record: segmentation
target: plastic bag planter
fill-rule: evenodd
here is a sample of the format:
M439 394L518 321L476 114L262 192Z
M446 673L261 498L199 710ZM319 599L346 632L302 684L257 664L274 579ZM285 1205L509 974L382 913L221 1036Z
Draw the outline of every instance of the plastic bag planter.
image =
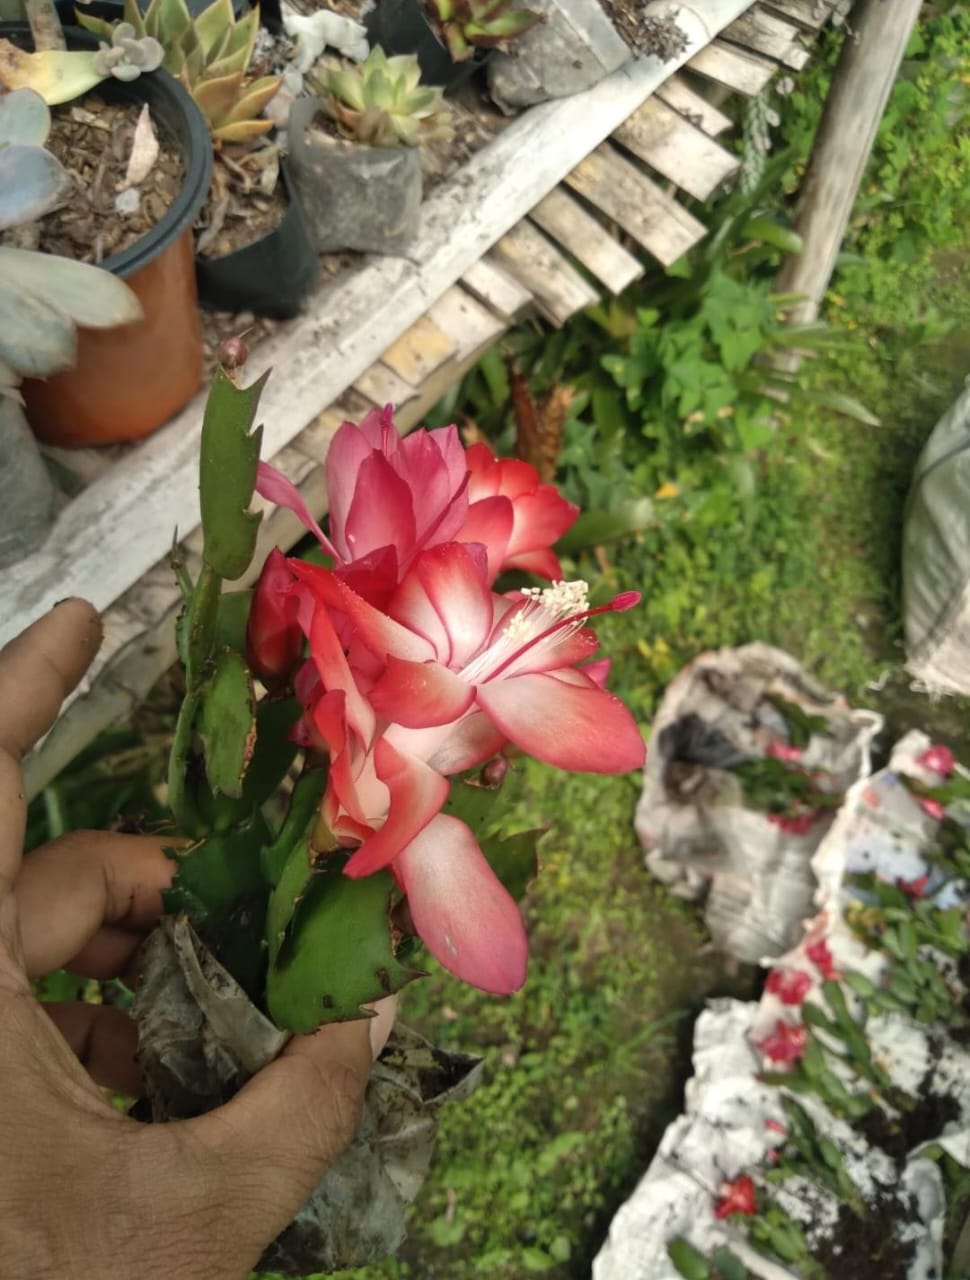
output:
M263 237L220 257L195 259L200 301L206 306L221 310L254 313L280 319L293 318L319 278L320 265L304 212L295 193L287 161L282 161L280 169L280 178L288 203L287 211L277 226Z
M633 54L596 0L528 0L528 8L542 14L544 20L515 40L510 52L496 54L488 64L489 94L500 108L512 111L554 98L568 96L590 88L631 59Z
M320 108L314 99L298 99L292 107L289 124L290 173L307 217L311 238L318 252L349 250L399 255L407 249L417 229L422 195L421 163L418 148L371 147L337 140L307 141L307 130Z
M368 1266L390 1256L405 1239L405 1210L418 1193L430 1164L441 1105L467 1097L478 1084L483 1059L434 1048L415 1033L398 1025L373 1068L365 1097L361 1129L352 1146L328 1171L294 1220L266 1250L260 1268L296 1276ZM184 916L168 917L147 939L141 955L141 978L132 1011L139 1028L139 1059L145 1071L148 1105L141 1104L140 1118L160 1122L189 1118L217 1107L278 1055L289 1037L269 1021L199 939Z
M441 86L449 93L466 81L493 57L491 51L479 51L474 58L456 63L427 16L422 0L381 0L364 19L370 44L380 46L388 56L412 54L418 57L422 81L427 84Z

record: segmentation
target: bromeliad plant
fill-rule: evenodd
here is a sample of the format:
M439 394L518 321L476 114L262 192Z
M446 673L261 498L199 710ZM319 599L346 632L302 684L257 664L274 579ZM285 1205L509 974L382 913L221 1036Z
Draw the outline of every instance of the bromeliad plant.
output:
M515 8L512 0L428 0L428 7L441 38L455 63L473 58L476 52L505 47L509 41L527 32L541 20L540 15L530 10Z
M309 86L318 96L323 110L349 140L379 147L412 146L450 133L451 113L443 104L443 89L421 85L418 58L410 54L388 58L379 46L374 47L364 62L358 65L347 63L320 65L308 79Z
M222 371L211 392L203 426L201 476L204 565L194 583L179 569L185 604L177 635L187 687L170 761L169 794L177 825L195 843L182 853L168 906L188 913L208 946L280 1028L306 1033L325 1021L365 1017L361 1007L417 977L411 958L418 938L452 974L492 993L511 993L525 981L528 945L516 899L535 869L535 833L503 840L489 837L507 752L525 752L561 768L610 773L638 768L645 757L642 736L626 708L604 688L609 661L592 659L599 645L588 620L636 604L635 592L590 609L584 582L563 582L552 546L579 512L523 462L497 460L483 444L464 450L455 426L399 438L390 407L340 428L325 459L330 534L320 528L287 478L258 460L260 430L250 433L263 381L244 389ZM321 545L313 563L271 551L254 592L221 595L221 583L244 574L254 553L259 517L247 510L254 491L296 513ZM495 582L506 568L531 572L553 583L501 593ZM270 821L266 805L287 773L294 780L281 820Z

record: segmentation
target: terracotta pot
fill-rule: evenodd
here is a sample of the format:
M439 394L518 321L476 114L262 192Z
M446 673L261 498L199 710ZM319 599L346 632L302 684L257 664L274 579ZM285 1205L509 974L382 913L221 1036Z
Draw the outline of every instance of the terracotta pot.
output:
M202 385L203 349L196 288L192 227L211 184L212 148L204 118L185 90L166 72L159 70L127 84L113 79L96 90L105 99L149 104L153 121L181 147L185 170L182 191L154 228L125 250L106 259L102 265L126 281L140 299L144 318L133 324L108 330L78 330L77 367L44 381L25 380L22 388L31 429L46 443L72 447L133 441L148 435L181 409ZM87 32L70 30L66 32L69 47L90 47L93 38ZM29 31L23 27L0 27L0 33L20 44L29 44Z

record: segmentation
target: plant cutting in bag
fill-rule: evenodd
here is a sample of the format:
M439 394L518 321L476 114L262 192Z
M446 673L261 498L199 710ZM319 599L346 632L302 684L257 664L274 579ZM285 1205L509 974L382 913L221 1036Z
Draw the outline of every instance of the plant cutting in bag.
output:
M326 457L329 533L321 529L286 476L259 461L260 429L252 430L264 378L244 389L223 369L209 394L201 445L202 568L195 582L178 569L185 603L176 634L187 683L169 764L169 796L177 830L189 839L165 903L171 916L149 942L136 1008L153 1112L158 1120L211 1108L278 1052L290 1034L369 1015L365 1007L421 976L421 946L457 977L492 993L509 995L526 980L527 940L517 901L535 871L537 831L502 839L493 834L509 749L564 768L609 773L639 768L645 755L641 734L626 708L604 688L609 662L599 657L590 618L637 604L635 592L590 609L584 582L563 582L551 546L579 514L525 462L497 460L481 443L465 451L455 427L399 437L390 406L340 428ZM473 1060L440 1053L403 1033L389 1043L371 1082L361 1137L267 1254L266 1264L295 1272L361 1265L392 1251L403 1237L403 1212L427 1168L436 1106L472 1086ZM247 510L254 492L295 512L321 544L313 563L271 551L254 592L221 594L222 583L244 574L253 554L260 517ZM495 582L505 568L531 573L551 584L498 593ZM241 355L236 341L223 352L238 367Z
M5 232L5 243L100 265L129 282L145 317L108 336L94 332L81 320L76 370L45 383L31 382L23 388L32 427L53 444L88 444L138 438L155 429L193 395L202 379L202 350L192 266L190 227L208 186L212 160L201 118L178 84L157 70L161 54L156 42L123 27L99 49L93 36L82 31L68 31L66 48L53 5L32 6L33 28L17 23L0 26L0 85L9 91L30 87L54 108L46 147L72 174L57 203L29 231Z
M361 65L323 61L307 79L317 98L297 100L290 113L290 146L292 170L308 219L313 240L319 251L347 249L387 253L404 253L417 228L422 192L420 143L448 135L452 118L442 102L442 90L422 85L417 58L410 56L388 57L376 47Z

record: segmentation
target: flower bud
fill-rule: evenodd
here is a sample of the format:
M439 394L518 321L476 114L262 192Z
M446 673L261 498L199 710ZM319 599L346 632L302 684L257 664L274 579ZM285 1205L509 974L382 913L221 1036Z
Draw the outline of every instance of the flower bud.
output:
M496 789L502 784L509 768L509 761L502 755L497 755L485 763L480 772L480 780L483 786L490 789Z
M270 688L277 688L287 683L302 659L303 635L297 620L297 599L293 591L295 580L282 553L275 547L268 557L254 591L247 628L247 659L252 671Z
M218 352L218 359L221 367L230 372L242 367L248 359L248 349L242 338L237 336L233 336L224 340L220 345Z

